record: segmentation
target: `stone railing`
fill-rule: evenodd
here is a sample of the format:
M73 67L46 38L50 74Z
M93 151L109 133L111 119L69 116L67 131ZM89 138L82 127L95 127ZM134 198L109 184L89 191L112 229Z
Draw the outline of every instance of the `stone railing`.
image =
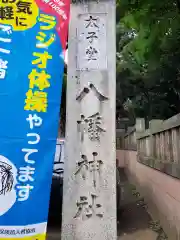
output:
M164 121L160 120L154 120L150 121L149 125L149 129L145 130L144 119L137 119L137 123L133 130L124 135L121 140L121 145L120 149L129 150L137 150L138 161L146 165L162 172L170 175L174 177L180 178L180 114L179 114L169 119Z

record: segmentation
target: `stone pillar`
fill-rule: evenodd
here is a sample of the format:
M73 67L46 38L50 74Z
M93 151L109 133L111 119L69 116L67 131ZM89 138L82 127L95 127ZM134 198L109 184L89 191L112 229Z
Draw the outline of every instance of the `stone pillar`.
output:
M116 221L116 160L115 137L115 93L116 87L115 28L115 0L106 0L101 2L73 3L71 7L71 18L70 22L68 50L69 54L68 61L67 107L66 151L64 185L63 210L62 235L62 240L117 240Z

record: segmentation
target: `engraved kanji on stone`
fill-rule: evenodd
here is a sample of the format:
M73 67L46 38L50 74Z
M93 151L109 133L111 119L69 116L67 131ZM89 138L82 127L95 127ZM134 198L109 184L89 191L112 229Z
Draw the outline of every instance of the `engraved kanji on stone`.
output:
M87 59L88 61L95 60L97 60L98 52L98 50L95 50L97 49L91 46L90 46L86 49L86 53Z
M97 181L99 176L100 176L101 172L101 167L103 163L103 161L97 157L98 155L98 153L93 151L91 159L89 161L86 155L82 155L81 158L81 159L77 164L77 171L75 173L76 176L79 172L80 173L83 180L85 180L87 176L88 172L91 173L92 173L92 177L93 185L96 189L97 185Z
M94 43L92 42L96 39L98 39L98 37L96 33L97 32L92 31L90 32L88 32L88 36L86 36L86 39L89 40L89 43Z
M80 196L80 200L76 202L78 203L76 204L78 209L76 214L75 214L74 218L78 218L81 217L82 219L83 220L88 219L94 216L96 216L102 218L103 216L102 210L102 206L99 202L98 204L97 201L98 196L95 194L91 194L91 203L89 203L89 201L87 197L85 196Z
M98 99L100 100L98 101L104 101L109 99L109 98L99 91L94 85L94 84L91 83L87 86L89 87L84 87L82 91L79 93L78 94L76 98L77 101L81 101L89 92L90 94L90 91L93 91Z
M85 133L87 133L90 140L93 141L100 141L100 137L102 132L106 132L106 130L101 126L102 124L102 117L99 112L96 113L86 118L85 117L84 115L81 115L81 120L77 121L78 126L78 130L80 134L80 137L81 141L84 141L84 137Z
M96 18L90 15L88 19L84 20L87 22L86 28L92 27L99 28L98 23L97 25L98 19L99 18Z

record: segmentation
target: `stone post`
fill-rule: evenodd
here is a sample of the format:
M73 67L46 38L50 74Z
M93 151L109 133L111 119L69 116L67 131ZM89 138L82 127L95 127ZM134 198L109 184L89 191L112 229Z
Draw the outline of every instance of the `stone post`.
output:
M116 221L116 160L115 137L115 94L116 86L115 29L115 12L116 6L114 0L105 0L101 2L91 2L73 3L71 7L71 13L68 50L69 54L68 61L67 107L66 151L64 185L63 208L62 235L62 240L117 240Z

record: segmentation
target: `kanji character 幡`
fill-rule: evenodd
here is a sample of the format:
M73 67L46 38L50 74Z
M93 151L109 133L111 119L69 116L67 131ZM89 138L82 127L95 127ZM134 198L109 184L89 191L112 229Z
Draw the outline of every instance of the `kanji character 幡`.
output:
M43 69L41 72L37 72L36 68L35 70L34 68L31 73L30 73L28 77L30 81L29 87L32 89L32 88L37 87L41 90L45 90L43 89L48 88L50 87L50 84L48 80L52 77L48 74L46 74L46 73Z
M34 153L37 153L39 151L36 149L28 149L24 148L23 150L22 148L22 152L26 153L24 157L25 162L27 162L29 164L34 164L35 162L35 160L33 160L29 159L29 156Z
M33 129L35 125L35 127L40 127L42 124L42 118L38 116L35 114L34 115L30 114L29 114L28 118L25 119L29 122L30 126L30 129Z
M39 31L38 36L36 36L36 39L40 41L40 43L38 43L37 42L36 47L41 48L48 48L55 40L55 34L51 34L49 38L48 36L48 40L45 40L47 36L45 33L41 32L40 33Z
M46 25L41 25L40 28L42 30L50 30L54 28L56 24L56 19L55 17L43 14L40 14L39 22L40 21L42 23L46 23Z
M26 201L29 197L30 193L30 189L31 191L34 187L28 184L27 185L19 186L17 186L18 192L18 201Z
M30 140L28 142L29 145L34 145L39 143L40 141L40 135L36 133L29 133L28 132L27 137L33 137L36 139L34 141Z
M0 7L0 19L3 20L10 20L14 19L14 16L13 7L9 6L4 6L6 7Z
M16 3L17 9L17 13L19 13L32 14L31 5L33 3L29 2L19 1Z
M46 92L42 92L38 91L32 92L32 90L29 90L26 94L27 97L25 101L25 105L24 109L29 111L46 112L47 112L47 105L48 107L47 98L47 94Z
M33 53L33 57L34 56L38 58L32 61L32 63L33 65L38 64L38 67L41 68L46 68L47 66L47 60L52 59L52 55L49 55L48 52L45 51L44 53L40 53L36 52Z
M34 175L35 168L34 168L27 166L25 167L20 167L19 171L19 175L18 180L21 182L25 182L29 181L33 182L34 180L32 176L33 175Z

